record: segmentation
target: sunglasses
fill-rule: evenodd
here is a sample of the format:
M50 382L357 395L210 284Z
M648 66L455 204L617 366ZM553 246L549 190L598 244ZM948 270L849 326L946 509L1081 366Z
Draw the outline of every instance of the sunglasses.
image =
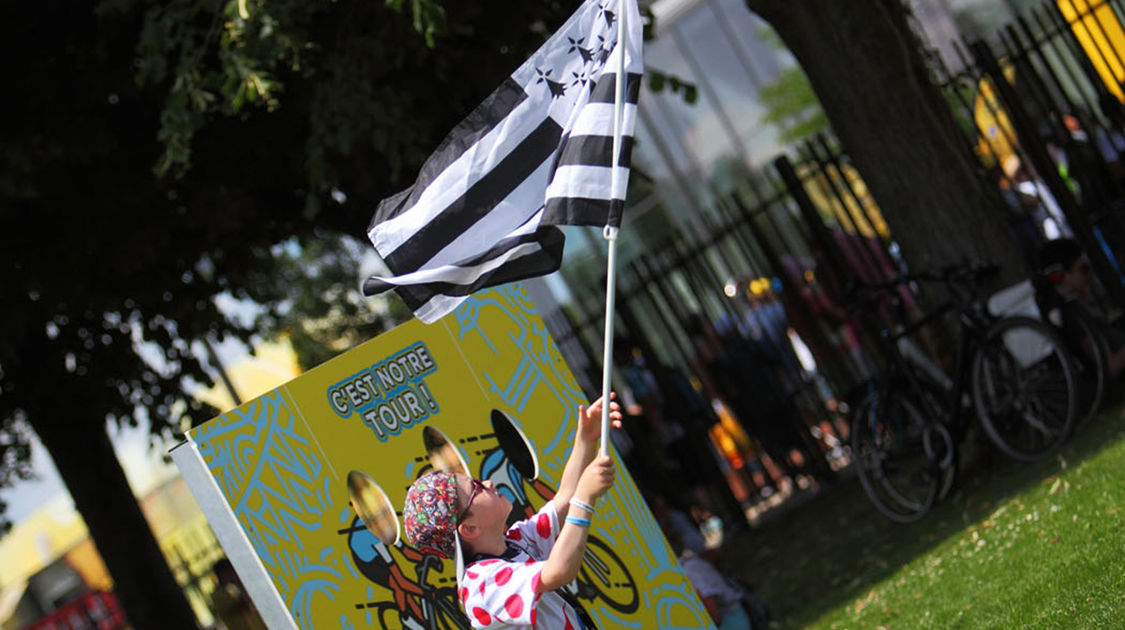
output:
M463 522L464 519L477 495L486 490L483 483L476 479L471 479L472 489L470 497L465 506L458 516L458 523Z

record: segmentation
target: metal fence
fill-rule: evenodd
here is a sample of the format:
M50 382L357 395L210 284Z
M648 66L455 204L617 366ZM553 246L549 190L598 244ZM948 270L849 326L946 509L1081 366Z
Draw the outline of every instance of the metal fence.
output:
M619 269L614 389L630 391L643 411L631 465L641 482L666 488L725 482L732 491L714 499L733 511L745 508L787 477L824 477L847 462L845 412L877 370L871 334L846 308L845 287L854 278L872 283L899 274L904 266L878 207L834 139L821 135L797 147L792 158L780 156L768 171L750 176L744 193L730 194L684 223L683 229ZM957 42L958 62L954 68L934 56L933 74L993 185L1037 199L1034 210L1020 203L1007 210L1029 216L1024 250L1030 259L1045 238L1072 234L1085 247L1110 298L1125 305L1125 279L1117 253L1125 252L1122 220L1125 171L1115 152L1125 150L1122 82L1125 78L1125 32L1121 29L1122 0L1065 0L1044 5L996 33L992 41ZM599 388L603 311L577 303L548 315L548 324L567 360L591 395ZM586 296L602 296L605 277L589 277L571 289Z
M1109 297L1119 305L1125 304L1125 275L1120 257L1125 248L1125 163L1119 153L1125 150L1125 91L1125 30L1122 26L1122 0L1062 0L1041 5L984 40L955 42L956 70L935 56L933 66L936 82L942 87L969 143L1010 203L1009 211L1027 215L1020 241L1030 259L1043 240L1060 235L1073 237L1083 245ZM1026 204L1027 197L1036 197L1039 203Z
M641 475L664 487L674 487L688 468L705 477L685 481L687 485L725 480L734 492L725 499L729 507L750 505L771 492L787 490L785 477L825 479L848 461L845 447L847 401L876 370L857 320L847 313L842 292L852 272L869 281L895 275L899 267L885 223L848 160L828 137L819 137L799 148L800 159L778 158L774 174L757 177L743 194L732 194L686 223L684 228L619 269L615 388L632 392L640 401L647 422L637 437ZM548 315L548 323L564 355L592 394L600 380L602 309L577 310L577 306ZM586 295L602 295L603 276L571 289ZM699 471L700 464L717 464L724 477ZM752 402L741 392L754 392Z

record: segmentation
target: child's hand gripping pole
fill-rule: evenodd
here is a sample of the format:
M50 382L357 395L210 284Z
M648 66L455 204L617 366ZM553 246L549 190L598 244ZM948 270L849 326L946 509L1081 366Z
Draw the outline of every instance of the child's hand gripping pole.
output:
M579 416L578 439L591 443L600 440L599 456L607 454L607 441L610 427L621 428L622 413L620 405L615 401L616 393L610 391L609 396L611 401L609 405L604 405L604 398L600 397L588 406L579 406Z

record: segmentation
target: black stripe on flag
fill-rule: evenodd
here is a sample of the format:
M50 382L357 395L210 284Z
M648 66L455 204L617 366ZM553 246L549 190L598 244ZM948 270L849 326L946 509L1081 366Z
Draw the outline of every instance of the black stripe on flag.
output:
M606 73L599 78L589 97L588 103L614 103L616 88L616 73ZM642 78L642 74L632 73L627 73L627 79L625 93L625 99L627 103L636 104L638 100Z
M599 136L588 135L584 136L568 137L562 141L562 145L555 165L555 169L561 166L574 165L581 165L603 167L609 167L612 162L612 156L613 140L612 136ZM619 166L626 166L630 164L634 140L632 136L622 136L621 156L618 162Z
M451 131L422 167L413 186L381 202L376 208L368 229L381 222L398 215L403 209L412 207L425 189L435 179L451 164L459 158L474 144L487 135L527 98L527 92L513 79L509 76L504 82Z
M601 226L606 225L611 203L610 199L599 199L572 197L555 197L547 200L542 221L543 225L574 225Z
M508 261L491 271L476 277L473 282L466 284L439 282L414 285L397 285L386 282L375 276L364 282L363 293L370 296L392 289L401 296L411 311L416 312L436 296L443 295L456 297L469 295L478 290L485 288L554 272L560 267L563 253L564 235L560 227L544 226L532 233L504 239L484 253L469 260L463 261L456 266L472 267L496 258L516 247L530 243L537 243L540 248L530 253Z
M450 242L488 214L557 150L563 128L551 118L547 118L493 168L432 220L383 259L394 274L406 273L420 268Z

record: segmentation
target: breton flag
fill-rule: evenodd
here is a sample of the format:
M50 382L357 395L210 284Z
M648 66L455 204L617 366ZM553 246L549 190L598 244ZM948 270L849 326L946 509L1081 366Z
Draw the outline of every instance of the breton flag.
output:
M547 42L450 133L424 164L414 185L378 205L368 229L368 236L393 276L373 276L364 282L363 291L368 297L393 288L419 318L430 324L451 311L477 289L557 271L561 261L564 235L558 225L617 225L624 200L643 63L641 54L642 26L635 0L624 0L626 45L618 46L618 0L588 0ZM623 134L616 193L611 191L614 102L619 58L624 53L626 74Z

